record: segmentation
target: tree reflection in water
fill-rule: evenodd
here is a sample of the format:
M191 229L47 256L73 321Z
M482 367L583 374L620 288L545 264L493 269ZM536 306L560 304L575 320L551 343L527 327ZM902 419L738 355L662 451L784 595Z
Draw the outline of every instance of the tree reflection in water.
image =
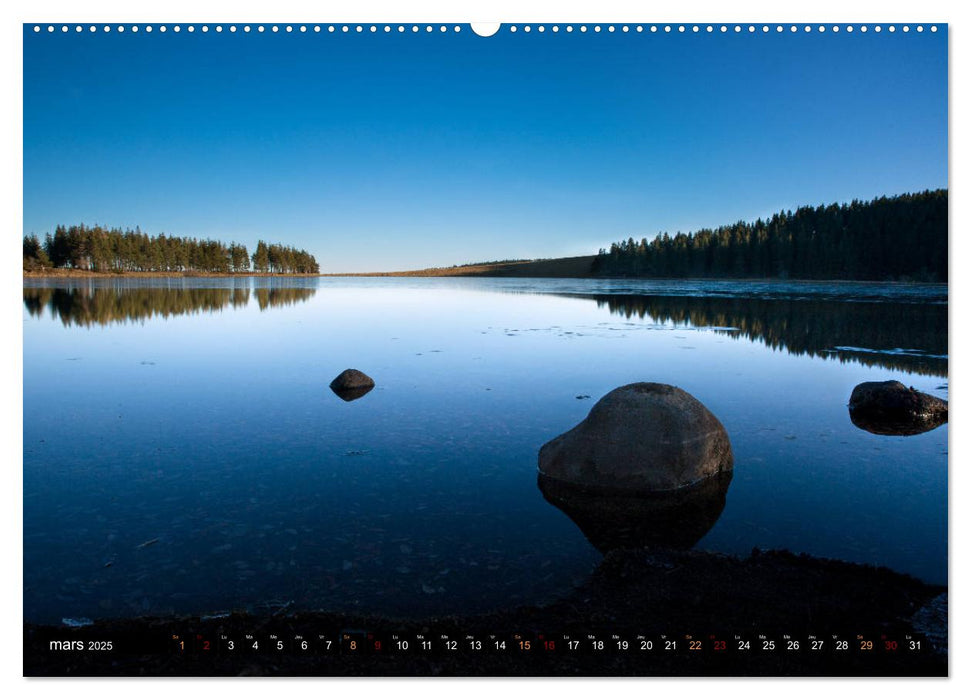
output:
M228 307L237 308L249 305L251 294L255 296L260 310L308 301L315 293L316 288L270 287L258 287L252 291L247 285L232 288L94 287L50 288L23 288L24 306L32 316L40 317L47 311L54 318L59 318L65 326L82 326L103 325L198 313L212 313Z

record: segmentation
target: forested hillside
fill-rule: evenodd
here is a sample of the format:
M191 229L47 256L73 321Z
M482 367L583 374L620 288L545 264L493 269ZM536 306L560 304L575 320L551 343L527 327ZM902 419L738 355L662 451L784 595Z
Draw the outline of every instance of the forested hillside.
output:
M664 233L652 240L629 238L600 251L593 265L593 274L599 276L784 278L803 279L906 280L946 282L948 278L948 192L944 189L877 199L778 212L770 218L672 235Z

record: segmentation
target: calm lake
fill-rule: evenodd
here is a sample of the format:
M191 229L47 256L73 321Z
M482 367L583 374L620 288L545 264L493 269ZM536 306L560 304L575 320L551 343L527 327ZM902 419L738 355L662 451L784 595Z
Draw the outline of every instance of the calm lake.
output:
M164 278L125 280L24 280L24 617L30 621L233 610L320 609L399 615L466 613L553 600L587 577L603 557L568 516L545 500L537 485L537 452L544 443L577 424L610 389L639 380L674 384L693 394L722 421L732 441L736 467L720 513L695 548L744 555L759 546L894 568L935 584L947 582L947 425L907 438L872 434L851 423L846 404L856 383L892 379L947 399L947 286L933 285L598 280ZM349 403L329 391L329 381L350 366L375 378L375 390Z

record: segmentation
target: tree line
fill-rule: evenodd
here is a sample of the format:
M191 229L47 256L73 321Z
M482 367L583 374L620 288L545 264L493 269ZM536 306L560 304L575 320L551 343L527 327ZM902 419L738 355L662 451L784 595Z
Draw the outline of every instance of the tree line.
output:
M53 234L48 233L42 241L33 233L23 237L23 270L40 271L46 269L69 269L116 273L131 272L207 273L242 274L251 272L283 274L319 274L319 266L313 255L304 250L278 244L268 244L260 240L251 257L245 245L234 242L227 244L218 240L160 235L151 237L137 229L124 229L81 225L57 226Z
M793 211L781 211L771 217L687 233L661 234L652 240L628 238L599 251L592 268L595 275L610 276L764 278L875 280L911 280L946 282L948 278L948 190L940 189L849 203L801 207Z

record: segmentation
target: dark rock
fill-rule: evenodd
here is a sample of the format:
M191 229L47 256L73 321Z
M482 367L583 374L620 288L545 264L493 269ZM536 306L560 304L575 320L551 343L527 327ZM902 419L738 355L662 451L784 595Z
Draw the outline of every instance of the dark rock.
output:
M329 386L334 393L345 401L351 401L360 398L372 390L375 385L374 380L367 375L360 371L355 369L346 369L331 382Z
M851 421L858 427L872 433L886 435L913 435L929 431L948 421L948 402L908 387L897 381L861 383L855 387L850 397L849 408Z
M676 549L690 549L714 526L724 509L728 488L732 478L732 471L724 471L693 486L641 496L613 495L587 491L541 474L538 479L538 485L545 499L565 513L580 529L591 544L604 554L615 549L653 547Z
M719 420L690 394L676 387L654 383L636 383L614 389L594 405L586 419L569 431L545 444L539 452L539 470L541 474L572 486L604 494L642 494L684 488L733 468L733 454L728 435Z

